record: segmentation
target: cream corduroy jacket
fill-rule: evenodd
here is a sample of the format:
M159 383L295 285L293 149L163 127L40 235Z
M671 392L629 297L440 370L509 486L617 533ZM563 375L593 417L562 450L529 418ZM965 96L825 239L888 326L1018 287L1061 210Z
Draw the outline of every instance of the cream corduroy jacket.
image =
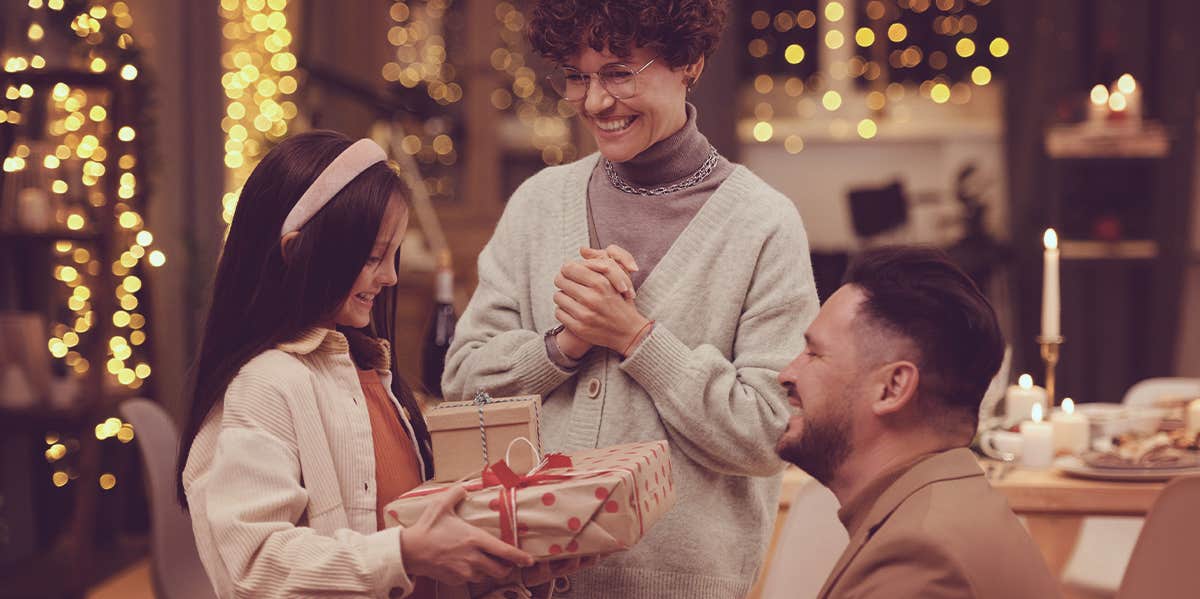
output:
M346 335L319 327L250 360L230 383L223 401L214 406L198 434L188 456L183 479L199 555L219 597L273 597L332 596L386 597L407 595L413 589L403 561L399 527L376 532L376 483L370 419ZM380 370L383 385L390 395L389 346L381 341L366 365ZM405 411L392 395L410 435L414 435Z

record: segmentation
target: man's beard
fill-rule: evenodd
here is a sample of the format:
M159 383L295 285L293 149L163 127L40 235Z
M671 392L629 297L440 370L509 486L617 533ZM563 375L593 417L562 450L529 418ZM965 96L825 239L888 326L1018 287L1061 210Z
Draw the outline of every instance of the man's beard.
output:
M799 439L789 439L781 438L776 450L782 459L799 467L825 486L829 485L838 469L848 456L851 448L850 443L851 425L849 405L839 402L824 419L805 417Z

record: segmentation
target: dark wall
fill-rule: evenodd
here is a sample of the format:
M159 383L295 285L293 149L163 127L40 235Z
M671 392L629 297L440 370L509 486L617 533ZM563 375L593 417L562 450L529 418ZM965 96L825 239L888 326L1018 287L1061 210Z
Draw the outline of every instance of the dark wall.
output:
M1040 235L1046 226L1069 227L1101 200L1108 202L1126 237L1156 241L1159 253L1154 259L1064 260L1062 269L1064 337L1058 397L1071 396L1084 401L1119 401L1127 386L1142 378L1172 374L1180 311L1180 281L1187 254L1186 227L1190 220L1195 137L1195 98L1200 85L1200 51L1194 42L1200 5L1188 0L1158 0L1123 2L1116 0L1012 0L1007 30L1012 40L1005 112L1014 240L1019 262L1011 281L1018 308L1014 368L1042 379L1042 366L1034 340L1040 327L1041 273ZM1143 86L1147 118L1160 120L1170 132L1170 150L1163 158L1054 160L1046 155L1042 138L1048 126L1075 119L1092 84L1109 82L1124 72L1132 72ZM1087 224L1076 235L1089 236Z

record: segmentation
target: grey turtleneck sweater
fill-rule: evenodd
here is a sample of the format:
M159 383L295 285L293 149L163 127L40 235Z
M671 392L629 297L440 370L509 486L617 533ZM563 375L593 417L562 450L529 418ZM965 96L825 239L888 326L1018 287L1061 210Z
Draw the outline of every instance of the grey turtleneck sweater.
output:
M652 196L627 193L613 186L604 168L604 159L598 160L588 184L589 217L593 226L591 241L594 248L615 244L629 251L640 268L630 275L634 286L638 288L713 193L734 170L734 165L719 155L717 164L707 178L691 187L659 196ZM618 175L634 187L652 188L671 185L692 175L708 158L711 145L697 127L697 110L689 102L686 106L687 120L680 130L651 146L630 160L613 164Z

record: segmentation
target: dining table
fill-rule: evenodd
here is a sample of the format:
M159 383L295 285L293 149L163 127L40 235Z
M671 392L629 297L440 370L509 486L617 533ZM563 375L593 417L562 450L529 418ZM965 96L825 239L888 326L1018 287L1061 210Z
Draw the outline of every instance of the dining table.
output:
M1144 517L1166 485L1165 481L1098 480L1072 477L1056 468L1032 469L982 458L980 462L993 488L1003 494L1016 514L1023 517L1030 534L1041 551L1052 573L1057 576L1061 575L1075 547L1084 518L1098 516L1127 516Z

